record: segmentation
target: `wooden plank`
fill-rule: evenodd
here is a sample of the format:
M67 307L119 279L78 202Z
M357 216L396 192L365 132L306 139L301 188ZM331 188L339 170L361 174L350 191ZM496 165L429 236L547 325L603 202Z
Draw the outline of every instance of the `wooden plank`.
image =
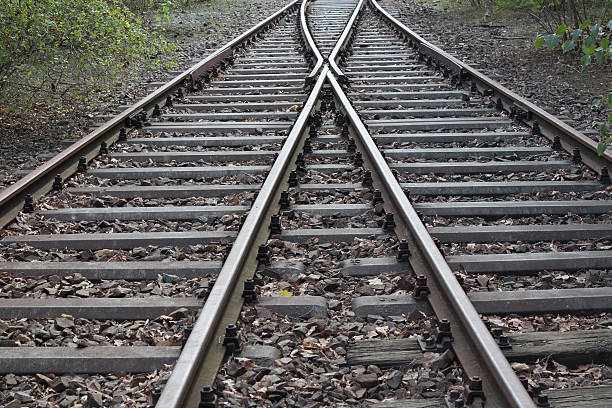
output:
M602 408L609 407L612 400L612 386L607 385L603 386L599 386L561 389L547 390L546 393L549 397L551 407L558 408ZM447 406L442 398L434 398L425 400L411 400L391 401L379 403L371 405L372 408L447 408Z
M358 365L366 365L374 364L381 368L396 367L409 364L416 359L421 358L423 355L416 338L405 338L393 339L360 341L349 345L347 349L347 364L351 366Z
M526 362L532 362L545 356L551 356L555 361L574 368L578 365L592 362L606 364L612 364L612 330L606 329L586 330L563 332L546 332L515 334L509 336L513 348L503 351L509 361Z
M533 362L539 358L550 356L557 362L571 367L592 362L606 364L612 363L612 330L606 329L590 330L566 332L538 332L507 335L513 348L502 350L510 362ZM416 338L403 338L401 339L375 340L362 341L350 344L347 350L347 364L352 365L367 365L372 364L382 367L396 367L409 364L416 359L422 356Z

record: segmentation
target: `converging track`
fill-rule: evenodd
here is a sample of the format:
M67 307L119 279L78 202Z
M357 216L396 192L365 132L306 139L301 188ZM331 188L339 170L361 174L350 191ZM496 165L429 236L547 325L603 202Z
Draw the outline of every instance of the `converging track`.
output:
M130 381L142 395L137 406L176 407L254 406L497 407L606 407L612 399L612 329L612 246L610 152L597 156L595 142L426 41L390 15L392 1L294 1L132 107L113 118L1 193L3 297L0 301L1 375L38 376L49 404L59 404L81 377L110 386L93 388L80 402L86 406L122 406L117 372L152 373Z

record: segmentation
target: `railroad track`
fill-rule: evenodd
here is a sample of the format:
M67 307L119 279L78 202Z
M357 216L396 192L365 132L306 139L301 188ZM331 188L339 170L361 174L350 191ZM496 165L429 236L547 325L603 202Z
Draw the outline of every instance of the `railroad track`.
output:
M3 297L1 310L3 391L20 403L81 404L88 406L298 406L455 407L606 406L610 405L611 295L610 153L597 157L594 142L420 38L385 11L388 2L320 0L289 5L108 122L1 193ZM40 384L35 387L12 390L17 382Z

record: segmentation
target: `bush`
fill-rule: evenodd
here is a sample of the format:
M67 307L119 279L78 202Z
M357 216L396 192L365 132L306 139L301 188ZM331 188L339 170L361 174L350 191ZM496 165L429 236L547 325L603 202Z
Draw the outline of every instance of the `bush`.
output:
M13 104L26 100L30 102L45 95L50 96L65 96L69 94L86 94L90 87L111 78L121 71L141 63L153 65L165 62L172 47L163 37L144 27L143 22L118 0L0 0L0 100L6 102L9 93Z

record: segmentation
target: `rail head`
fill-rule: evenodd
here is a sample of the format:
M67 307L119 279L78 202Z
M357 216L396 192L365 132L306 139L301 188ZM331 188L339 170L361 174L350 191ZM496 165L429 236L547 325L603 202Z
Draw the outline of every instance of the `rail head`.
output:
M585 163L601 174L603 167L612 167L612 150L607 150L600 157L597 153L597 142L562 121L479 71L432 44L407 27L389 13L375 0L369 0L373 8L393 25L400 33L409 38L414 48L437 60L439 64L449 69L456 67L461 70L461 77L468 77L480 83L484 89L489 89L501 97L502 103L507 102L508 112L514 108L528 113L529 119L523 120L534 128L536 123L540 130L550 132L546 136L552 139L556 133L569 137L566 149L570 150L575 147L580 149Z
M433 273L442 292L440 295L452 310L458 311L457 316L461 323L457 330L462 330L475 349L470 351L479 355L484 363L484 368L491 374L486 377L495 380L495 386L504 402L504 407L522 408L535 407L533 401L521 383L459 283L408 199L360 118L339 84L330 71L327 75L333 91L351 123L364 148L368 160L372 164L392 202L394 208L414 239Z
M236 47L264 30L272 23L283 17L298 6L298 0L294 0L267 18L227 43L197 64L182 72L167 83L82 138L45 163L41 165L25 176L0 192L0 228L3 228L14 219L21 209L25 200L25 196L29 194L36 198L50 191L55 176L59 174L64 179L75 173L80 157L85 157L88 161L97 156L101 143L105 142L109 145L116 140L121 128L126 127L126 122L141 112L151 112L156 104L164 103L166 97L189 82L201 76L231 54Z
M307 78L307 82L314 83L314 80L322 67L324 63L324 59L317 47L311 34L308 25L307 17L306 17L309 0L302 0L300 8L300 25L302 35L305 40L305 44L308 49L312 52L316 60L313 68Z
M336 62L336 61L340 54L345 48L351 35L356 25L359 13L360 13L365 2L365 0L359 0L359 1L355 8L342 33L335 45L328 58L330 69L336 76L340 82L346 82L348 77L341 71Z

